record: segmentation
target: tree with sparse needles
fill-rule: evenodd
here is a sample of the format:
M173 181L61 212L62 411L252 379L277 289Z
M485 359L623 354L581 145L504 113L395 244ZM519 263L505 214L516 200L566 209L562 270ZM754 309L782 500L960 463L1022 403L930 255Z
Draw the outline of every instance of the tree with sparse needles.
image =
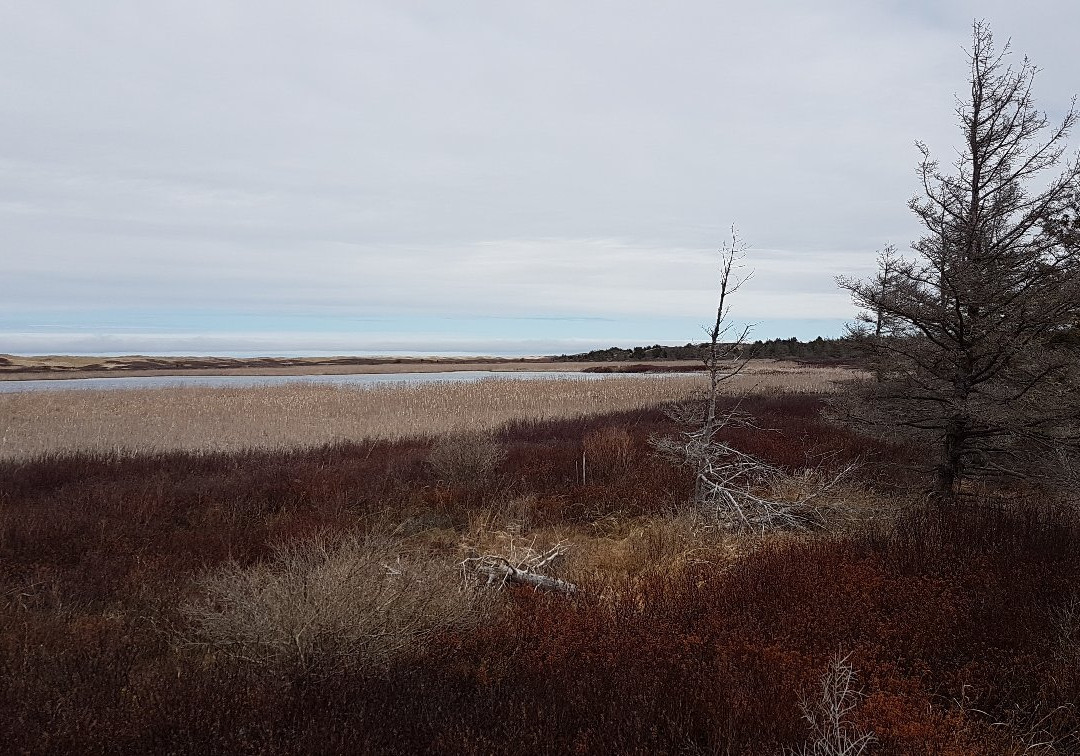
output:
M964 481L976 478L1046 478L1054 474L1047 463L1054 460L1076 460L1080 447L1080 347L1075 335L1080 319L1080 240L1076 218L1080 162L1065 159L1066 138L1078 115L1071 106L1056 126L1033 104L1032 85L1038 69L1025 57L1016 68L1008 63L1009 45L998 51L987 23L975 22L970 57L970 91L956 107L964 144L952 171L943 170L925 145L919 142L922 194L908 204L927 233L912 245L915 259L903 259L888 249L879 260L879 275L868 280L838 279L864 313L850 331L851 341L861 349L873 376L836 405L840 415L884 436L905 436L935 451L933 491L941 501L954 502L965 494Z

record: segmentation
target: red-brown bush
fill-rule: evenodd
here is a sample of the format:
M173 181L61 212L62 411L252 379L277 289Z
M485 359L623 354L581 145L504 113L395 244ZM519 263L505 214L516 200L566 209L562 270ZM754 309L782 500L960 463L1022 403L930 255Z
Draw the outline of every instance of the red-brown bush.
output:
M798 708L838 650L850 654L868 695L856 712L859 724L877 732L881 754L991 753L1006 750L1010 731L989 721L1011 722L1012 735L1054 738L1063 753L1078 750L1080 672L1063 638L1062 613L1080 586L1079 526L1030 503L997 509L913 512L888 527L855 534L766 546L725 570L709 564L634 579L607 596L554 597L513 591L509 610L470 632L447 631L416 654L331 675L282 677L235 659L173 644L184 618L178 610L204 571L232 559L243 566L266 558L275 546L322 532L463 528L483 501L473 489L436 485L427 463L430 440L273 453L111 459L79 456L0 465L0 739L11 752L374 753L771 753L799 743L809 733ZM689 497L686 475L648 453L648 436L674 430L658 411L507 427L498 438L507 450L492 497L528 496L533 525L560 525L612 515L656 515ZM741 406L771 431L740 430L734 442L776 464L798 467L819 452L885 462L905 455L822 423L815 397L748 398ZM634 446L634 464L622 473L580 482L579 462L584 439L608 426L624 428Z

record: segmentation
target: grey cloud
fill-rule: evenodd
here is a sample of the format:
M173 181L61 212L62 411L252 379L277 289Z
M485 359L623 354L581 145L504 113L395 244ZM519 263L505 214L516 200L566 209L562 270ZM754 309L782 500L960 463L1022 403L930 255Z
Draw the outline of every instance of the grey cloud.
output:
M892 241L902 248L919 232L904 203L916 191L914 138L925 139L947 163L956 144L952 95L964 87L963 47L972 17L984 16L1043 68L1036 97L1052 113L1064 108L1075 87L1073 30L1080 24L1080 6L1065 1L874 3L834 0L811 4L774 0L742 7L710 2L660 3L346 2L304 4L198 0L176 5L117 0L90 5L71 1L9 5L0 15L0 272L7 290L0 313L77 299L88 306L279 307L315 312L642 317L688 313L711 306L713 252L733 220L753 247L747 264L758 271L739 306L751 317L842 317L852 309L830 285L834 273L868 271L876 249Z
M613 240L548 239L524 241L511 240L456 247L365 248L353 245L311 245L302 250L302 265L297 265L297 250L280 247L266 249L174 241L157 246L151 257L137 244L118 244L96 256L87 256L73 244L49 258L27 257L11 265L13 290L49 290L49 297L35 303L0 302L0 310L30 306L52 308L57 301L93 308L120 302L180 307L281 309L300 308L321 312L511 316L572 314L614 318L641 315L693 317L714 307L717 257L714 251L633 246ZM753 274L743 291L737 312L746 317L844 317L848 311L846 300L832 285L832 276L853 269L852 254L749 250L744 257L746 272ZM168 289L146 288L142 282L157 276L169 281Z
M492 355L509 354L521 356L575 353L609 345L606 341L576 338L520 339L437 337L395 334L368 336L327 335L319 333L200 333L178 334L144 333L93 333L61 332L57 333L0 333L4 348L15 354L86 354L101 355L170 354L194 355L235 354L246 355L307 354L339 355L356 354L447 354Z

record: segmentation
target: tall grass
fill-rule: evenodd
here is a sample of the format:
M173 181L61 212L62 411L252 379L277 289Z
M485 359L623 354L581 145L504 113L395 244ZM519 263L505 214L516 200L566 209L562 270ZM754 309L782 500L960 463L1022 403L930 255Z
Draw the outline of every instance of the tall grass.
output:
M337 442L418 437L450 433L491 431L514 420L536 421L587 416L650 407L689 396L704 384L698 375L614 377L599 379L483 380L475 382L383 385L362 388L303 384L233 388L188 387L161 389L47 391L0 394L0 458L16 459L71 451L141 453L172 451L221 452L253 449L306 448ZM834 381L852 377L852 370L822 368L782 369L769 365L731 386L731 391L823 393L831 390Z

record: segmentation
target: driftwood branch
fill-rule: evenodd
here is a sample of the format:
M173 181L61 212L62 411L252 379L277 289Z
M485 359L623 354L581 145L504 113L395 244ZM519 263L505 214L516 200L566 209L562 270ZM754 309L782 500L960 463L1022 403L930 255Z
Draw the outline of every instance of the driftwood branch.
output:
M499 581L503 583L516 583L530 586L536 589L571 594L577 592L577 586L567 581L514 567L508 563L478 566L477 573L488 576L489 584Z
M512 556L514 561L507 557L491 554L467 558L462 563L463 570L468 577L468 569L471 565L475 573L486 577L486 586L497 585L501 587L507 584L527 585L537 590L542 590L571 595L577 592L577 586L565 580L542 574L540 571L565 554L567 549L564 545L558 544L545 552L537 553L531 548L526 547L521 555ZM515 550L511 544L511 554L515 555Z

